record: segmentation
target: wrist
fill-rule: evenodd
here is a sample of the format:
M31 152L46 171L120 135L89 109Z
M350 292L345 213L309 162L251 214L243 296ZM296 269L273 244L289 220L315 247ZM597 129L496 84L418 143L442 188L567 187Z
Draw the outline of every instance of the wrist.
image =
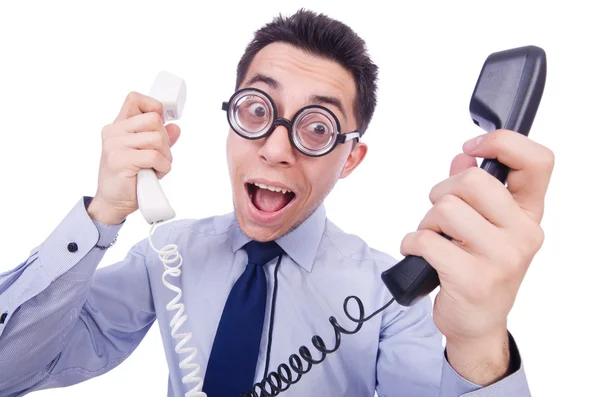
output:
M126 217L118 214L100 198L94 196L87 207L87 212L91 219L107 225L116 225L120 224L124 221Z
M447 340L446 347L447 360L454 370L464 378L476 384L487 386L496 382L504 378L509 370L511 359L510 355L508 331L506 329L481 339L473 340Z

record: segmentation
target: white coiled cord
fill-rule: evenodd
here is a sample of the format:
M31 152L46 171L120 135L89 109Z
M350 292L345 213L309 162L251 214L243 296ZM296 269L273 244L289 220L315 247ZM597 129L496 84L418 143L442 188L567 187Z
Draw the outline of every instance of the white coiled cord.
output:
M181 266L184 260L179 253L177 245L173 244L168 244L160 250L155 247L151 239L152 234L158 223L153 223L148 238L151 247L158 255L163 265L165 270L162 277L163 284L168 288L177 293L177 296L170 301L166 307L169 311L177 310L173 318L170 323L171 331L171 336L176 339L181 339L177 344L175 350L179 355L190 354L179 363L179 367L184 370L192 370L189 374L185 375L182 379L183 384L196 383L193 389L189 390L185 395L187 397L207 397L207 394L201 391L203 384L203 379L198 374L200 371L200 365L191 362L197 356L197 350L193 347L183 347L192 337L190 332L177 334L178 329L184 324L188 317L184 313L184 303L178 303L182 295L181 289L169 283L165 278L168 275L178 278L181 274ZM171 266L174 262L176 264Z

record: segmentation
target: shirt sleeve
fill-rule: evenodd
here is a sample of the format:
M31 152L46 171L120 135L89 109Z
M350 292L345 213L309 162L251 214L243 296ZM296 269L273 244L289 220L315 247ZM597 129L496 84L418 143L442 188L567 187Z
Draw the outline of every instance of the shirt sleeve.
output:
M531 396L519 353L514 339L509 332L511 360L510 374L499 381L486 387L473 383L459 375L449 364L442 343L442 337L433 320L431 308L432 300L428 297L424 297L409 308L394 303L383 313L377 367L377 379L376 390L379 397L527 397Z
M11 271L0 274L0 396L20 396L36 390L72 385L102 374L114 368L130 355L153 323L155 315L145 264L147 244L145 239L131 248L123 260L107 267L97 268L106 250L115 239L122 225L105 225L89 218L86 207L90 197L81 198L68 214L42 243L31 251L27 259Z
M442 359L444 352L441 335L434 323L431 314L431 298L427 295L409 307L402 306L395 302L383 312L377 363L376 390L378 397L439 397L442 368Z
M507 376L497 382L485 387L471 382L465 379L456 372L447 361L446 354L444 354L440 397L453 397L457 396L464 397L531 397L530 391L521 358L515 340L509 331L509 346L511 361L510 367Z

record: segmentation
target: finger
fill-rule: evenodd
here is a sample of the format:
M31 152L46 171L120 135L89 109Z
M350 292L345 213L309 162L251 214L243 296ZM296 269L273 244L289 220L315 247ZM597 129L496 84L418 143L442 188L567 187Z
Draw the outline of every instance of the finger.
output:
M130 150L126 152L129 163L133 166L136 173L140 169L153 169L162 176L168 173L171 169L171 162L159 152L154 150Z
M107 138L112 136L129 133L135 133L145 131L163 131L167 136L167 134L162 117L157 113L151 112L149 113L139 114L125 120L123 120L107 126L102 134L103 138Z
M501 237L501 233L499 229L486 220L481 214L476 211L461 199L453 195L446 195L441 198L426 214L416 230L424 230L428 229L438 233L444 233L454 239L456 244L469 252L482 256L489 257L491 253L496 248L492 245L500 241Z
M151 112L155 112L162 116L163 114L163 106L161 102L156 99L146 95L141 94L137 92L130 92L126 98L118 115L115 120L115 122L124 120L136 115Z
M439 274L441 278L446 277L451 274L465 274L472 260L472 256L467 252L456 245L439 234L431 230L426 229L407 234L402 241L400 250L402 255L406 256L411 255L423 257Z
M450 176L452 176L463 171L464 170L471 167L477 167L477 163L476 158L467 155L462 153L454 157L451 163L450 172Z
M180 127L176 124L169 124L165 126L166 131L168 135L169 141L169 145L172 147L178 140L180 136L181 132L181 131Z
M140 132L124 136L124 145L130 148L142 150L156 150L161 153L164 157L170 161L172 161L172 153L171 153L167 135L165 133L158 131L153 131L149 132Z
M522 214L521 209L505 186L494 177L479 167L470 167L435 185L431 190L429 196L430 201L434 204L441 198L447 195L453 195L460 198L491 223L499 227L509 227L517 225L521 220L515 218L515 214Z
M164 131L166 135L166 132L163 120L161 115L155 112L147 112L149 113L140 114L132 117L123 121L118 124L119 128L126 132L133 133L145 131Z
M552 151L523 135L513 131L505 130L496 130L481 136L465 144L463 148L466 154L477 157L497 159L501 163L513 170L508 175L507 186L509 191L520 206L539 222L543 215L544 201L554 165L554 155Z

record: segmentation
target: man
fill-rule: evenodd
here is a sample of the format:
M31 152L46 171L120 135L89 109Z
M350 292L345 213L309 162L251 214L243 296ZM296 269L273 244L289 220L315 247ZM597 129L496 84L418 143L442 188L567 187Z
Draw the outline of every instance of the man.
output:
M553 163L552 151L512 131L497 131L469 140L451 165L450 177L432 188L430 198L433 205L417 229L402 240L401 255L421 255L438 271L442 285L433 306L427 297L406 308L395 302L366 322L356 334L341 334L339 347L311 366L307 362L324 356L317 350L336 349L333 325L327 319L334 316L341 327L352 331L356 326L342 309L346 296L359 296L366 316L382 307L392 298L379 276L398 260L369 247L357 237L345 233L326 218L323 202L339 178L348 177L364 158L368 148L361 140L376 107L377 68L369 59L363 42L345 24L302 10L288 18L278 18L258 31L239 62L235 93L223 107L230 125L226 151L233 194L234 213L200 220L181 220L159 227L152 236L137 243L120 263L96 269L128 216L137 209L135 176L140 168L154 168L160 179L170 171L171 147L181 135L177 124L163 125L161 104L148 96L130 93L115 121L102 130L103 148L96 195L82 198L46 240L17 268L0 276L0 396L19 396L35 390L71 385L102 374L116 367L131 354L156 319L161 331L169 365L169 396L182 396L195 385L211 396L233 397L251 389L258 395L313 396L380 396L384 397L527 396L529 391L519 353L507 327L507 317L527 268L544 240L540 224ZM175 243L184 260L179 278L166 276L156 248ZM507 187L477 167L475 158L497 158L512 169ZM185 305L186 322L170 323L181 318L173 299ZM347 314L357 317L356 305L350 301ZM453 237L451 242L440 236L441 231Z

